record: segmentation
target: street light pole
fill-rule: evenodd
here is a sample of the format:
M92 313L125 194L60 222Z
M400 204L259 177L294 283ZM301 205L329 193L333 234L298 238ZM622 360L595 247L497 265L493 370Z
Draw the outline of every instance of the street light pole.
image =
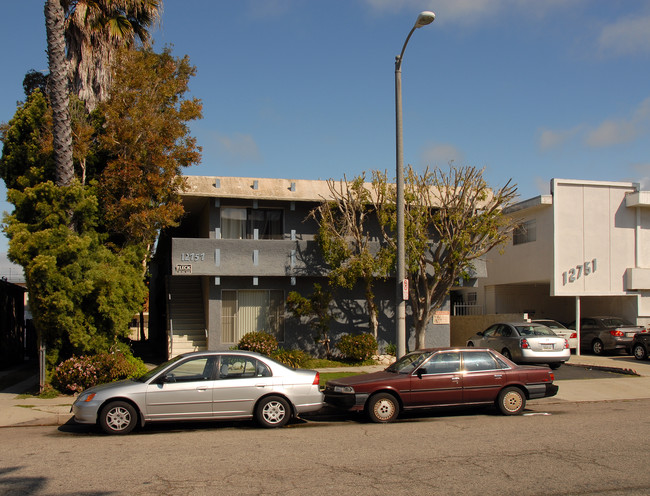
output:
M397 358L406 354L406 302L404 291L407 284L405 270L405 212L404 189L403 144L402 106L401 83L401 64L407 44L415 29L425 26L433 22L436 15L428 10L420 13L413 27L409 33L402 48L400 55L395 57L395 93L396 115L396 208L397 224L396 241L397 249L396 272L396 326Z

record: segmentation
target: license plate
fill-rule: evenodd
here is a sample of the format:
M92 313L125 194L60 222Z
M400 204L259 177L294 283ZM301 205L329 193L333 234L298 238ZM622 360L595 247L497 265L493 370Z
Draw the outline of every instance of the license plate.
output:
M553 350L553 345L551 344L542 344L542 349L545 350Z
M627 335L625 336L630 337L634 337L635 333L636 332L629 332L625 334Z

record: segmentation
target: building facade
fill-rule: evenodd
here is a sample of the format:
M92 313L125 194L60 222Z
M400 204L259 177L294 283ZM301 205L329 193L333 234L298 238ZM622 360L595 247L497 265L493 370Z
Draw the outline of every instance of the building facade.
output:
M456 299L475 304L478 314L527 314L532 318L550 318L566 323L577 321L582 317L610 315L622 317L635 324L650 325L650 192L641 190L637 183L588 181L552 179L550 195L543 195L511 206L504 212L517 220L518 225L507 247L491 251L487 257L487 277L479 281L478 288L456 292Z
M315 237L319 225L309 214L318 204L331 198L327 181L188 176L188 189L181 194L186 213L179 227L168 230L161 235L152 269L151 287L150 338L165 343L168 357L187 351L207 349L216 350L232 348L247 332L264 331L274 334L282 347L303 349L315 355L322 354L323 348L315 339L315 332L306 322L295 319L286 310L287 295L293 290L306 297L314 292L314 284L327 285L327 273ZM361 287L351 291L337 290L332 306L332 321L330 336L332 348L342 334L369 332L368 315ZM380 349L395 341L394 307L396 288L395 279L376 283L375 294L380 309L378 339ZM427 331L427 346L445 346L449 344L449 310L447 305ZM407 344L413 349L412 325L407 314Z

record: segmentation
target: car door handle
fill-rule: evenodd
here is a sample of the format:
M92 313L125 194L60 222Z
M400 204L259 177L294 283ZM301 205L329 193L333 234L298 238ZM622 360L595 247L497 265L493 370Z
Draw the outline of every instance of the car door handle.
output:
M501 379L503 377L502 374L496 374L493 376L497 379Z
M452 376L450 381L457 382L460 380L460 377L456 376Z
M202 392L207 390L208 388L206 386L196 387L197 391L198 391Z
M266 384L256 384L256 387L261 388L267 387L266 386Z

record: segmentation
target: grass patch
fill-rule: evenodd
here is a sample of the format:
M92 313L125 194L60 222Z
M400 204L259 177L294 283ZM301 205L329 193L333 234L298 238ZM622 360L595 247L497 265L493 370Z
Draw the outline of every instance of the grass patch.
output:
M312 358L306 361L302 368L312 369L346 367L350 367L372 365L377 365L377 362L371 359L363 361L355 361L333 360Z
M365 372L356 373L358 372L330 372L326 373L320 373L320 380L319 384L322 389L327 381L349 376L359 375L360 373L362 374Z

